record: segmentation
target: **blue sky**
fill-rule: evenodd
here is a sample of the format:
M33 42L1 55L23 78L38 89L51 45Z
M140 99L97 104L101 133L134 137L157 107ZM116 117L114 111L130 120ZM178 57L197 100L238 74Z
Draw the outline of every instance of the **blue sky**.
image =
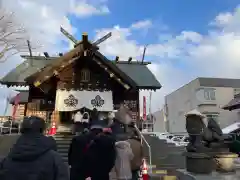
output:
M233 11L240 2L237 0L203 0L199 1L189 0L151 0L147 1L143 0L117 0L111 0L107 3L110 10L111 10L111 14L104 16L93 16L86 19L77 17L74 15L68 15L72 25L78 28L78 33L75 35L80 38L81 36L81 32L89 32L90 35L94 36L95 34L92 30L103 28L112 27L117 24L123 27L128 27L134 22L146 19L150 19L154 24L154 28L150 29L146 37L139 37L138 33L134 34L132 38L137 39L143 43L156 42L155 36L159 35L157 31L163 31L166 25L170 33L177 34L184 30L196 31L202 34L206 34L208 32L209 22L215 18L220 12L226 12Z
M153 62L149 67L163 86L161 90L153 94L152 109L156 110L161 109L164 100L164 96L168 94L197 77L217 77L240 78L240 65L239 61L240 57L240 11L239 0L203 0L199 1L193 0L118 0L34 0L17 0L13 3L8 0L3 0L3 7L15 13L15 20L24 26L33 45L37 42L44 46L40 49L35 50L39 53L46 51L53 55L61 51L69 51L71 43L59 31L59 27L62 26L80 40L82 32L88 32L90 40L95 40L109 32L112 32L112 37L100 45L100 51L106 56L112 58L117 55L124 61L131 55L134 59L140 59L144 45L148 44L146 55L146 60ZM2 76L22 61L18 55L10 58L6 62L1 64L1 68L0 75ZM0 92L1 97L6 97L6 90ZM149 92L143 92L141 96L145 95L149 97Z

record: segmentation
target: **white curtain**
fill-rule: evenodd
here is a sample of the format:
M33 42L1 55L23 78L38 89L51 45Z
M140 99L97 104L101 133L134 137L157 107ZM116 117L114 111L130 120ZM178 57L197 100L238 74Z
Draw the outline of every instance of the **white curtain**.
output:
M58 111L74 111L83 107L93 110L91 109L95 108L99 111L112 111L113 109L113 102L112 91L98 92L100 91L81 91L69 90L71 91L63 90L57 90L56 97L55 109Z

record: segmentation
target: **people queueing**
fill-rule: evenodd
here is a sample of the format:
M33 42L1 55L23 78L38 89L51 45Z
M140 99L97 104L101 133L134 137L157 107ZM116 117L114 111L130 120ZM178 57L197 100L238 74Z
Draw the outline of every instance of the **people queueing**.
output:
M131 161L132 178L132 180L137 180L139 179L140 169L142 164L143 154L144 156L143 150L143 146L142 146L140 134L135 130L133 130L132 135L127 141L130 143L130 146L134 155L133 159Z
M119 120L114 118L114 113L110 112L108 115L107 119L104 119L99 112L95 109L91 114L90 128L89 132L79 134L73 138L69 148L68 157L68 161L70 168L70 180L84 180L88 179L95 180L109 180L109 174L113 168L116 171L117 179L123 180L137 179L140 168L142 161L142 150L141 141L138 134L134 131L129 131L133 133L129 136L121 127L123 119ZM123 112L120 117L126 117ZM130 126L130 122L127 122L126 125Z
M104 121L94 121L96 122L92 122L91 129L91 131L95 129L95 130L99 131L98 132L93 138L85 150L85 154L87 159L88 175L91 179L92 180L109 180L109 174L114 166L116 157L115 143L115 139L112 135L110 130L106 127Z
M118 180L131 180L132 178L131 164L131 160L132 160L134 156L132 150L130 146L130 143L126 141L119 141L117 142L116 143L116 148L117 154L115 164L116 175Z
M73 180L85 180L87 177L87 169L85 165L87 160L86 156L84 152L84 151L86 147L97 134L101 132L101 130L97 129L92 129L90 132L82 133L76 136L74 136L69 147L68 154L68 163L70 167L70 179Z
M30 117L25 117L22 123L21 128L21 135L13 146L8 156L3 159L0 164L0 179L3 180L69 180L69 175L68 168L64 162L62 158L57 152L53 150L53 141L47 137L43 135L46 127L45 121L41 118L33 116Z

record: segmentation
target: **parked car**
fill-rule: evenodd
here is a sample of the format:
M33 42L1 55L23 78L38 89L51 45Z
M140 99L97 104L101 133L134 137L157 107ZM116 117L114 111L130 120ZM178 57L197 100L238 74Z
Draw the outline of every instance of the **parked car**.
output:
M143 136L145 134L156 137L157 136L155 132L146 132L142 131Z
M156 135L157 135L159 139L166 139L168 135L171 135L167 132L163 132L165 133L156 133Z
M222 129L223 134L228 134L232 136L234 140L233 141L230 145L230 151L239 155L240 155L240 124L238 121L237 123L231 124L231 125L226 127Z
M178 146L187 146L189 142L189 137L187 136L183 136L180 141L175 144Z
M164 139L166 139L168 143L173 143L172 139L176 136L172 134L168 134L170 135L166 135L168 136Z
M1 134L19 133L17 132L19 132L19 127L20 123L17 121L13 121L10 120L6 121L2 124L1 129Z
M188 135L186 135L180 134L182 135L177 134L176 135L172 135L174 136L167 142L172 143L173 143L177 146L186 146L188 144L189 140Z

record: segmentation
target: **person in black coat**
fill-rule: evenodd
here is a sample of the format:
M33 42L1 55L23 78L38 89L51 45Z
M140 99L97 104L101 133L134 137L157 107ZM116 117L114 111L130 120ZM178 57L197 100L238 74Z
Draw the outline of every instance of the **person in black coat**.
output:
M50 142L52 149L52 150L57 151L57 144L55 140L52 136L48 136L48 138Z
M35 116L25 117L22 124L21 131L21 135L11 150L7 157L6 156L0 164L0 179L3 180L69 180L69 175L68 168L61 157L57 152L53 150L53 145L51 140L47 137L43 135L45 128L45 123L43 119Z
M71 169L70 170L70 179L73 180L85 180L88 176L88 169L86 165L87 161L85 150L87 146L95 136L99 134L103 130L100 128L95 128L88 132L84 133L73 137L72 141L69 148L68 155L68 163Z
M96 136L93 143L91 147L89 147L88 159L89 159L87 166L89 171L89 177L91 177L91 180L109 180L109 174L114 166L115 164L116 155L115 144L115 139L111 134L107 132L103 132Z
M106 126L104 121L96 121L91 127L91 129L96 129L94 128L100 127L102 128L101 132L94 136L89 145L87 150L86 157L88 160L86 164L86 165L88 172L88 177L91 177L91 180L109 180L109 174L114 166L116 157L115 142L115 138L109 130L107 127L105 132L105 128Z

